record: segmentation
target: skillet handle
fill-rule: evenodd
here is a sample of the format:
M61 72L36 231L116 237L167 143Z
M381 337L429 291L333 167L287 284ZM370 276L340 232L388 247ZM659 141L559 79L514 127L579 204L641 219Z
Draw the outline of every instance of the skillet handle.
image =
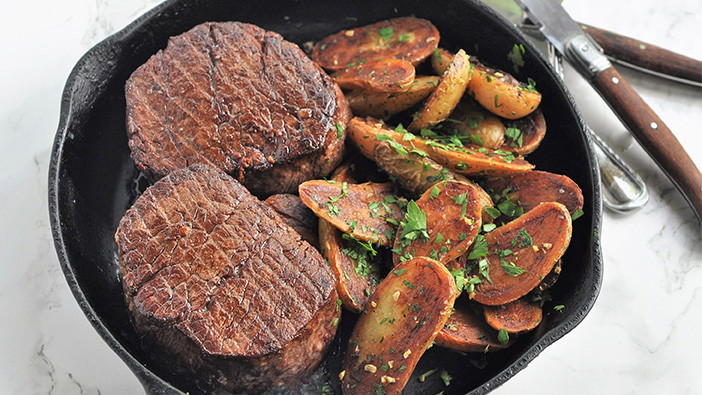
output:
M702 223L702 174L674 135L664 123L623 78L615 68L611 66L596 74L592 79L591 83L637 140L677 187L692 207L697 219Z

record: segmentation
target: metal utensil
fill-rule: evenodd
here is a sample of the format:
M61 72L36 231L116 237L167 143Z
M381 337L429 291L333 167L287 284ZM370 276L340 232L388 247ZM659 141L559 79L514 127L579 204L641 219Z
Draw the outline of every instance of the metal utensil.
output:
M604 55L599 47L567 13L556 0L516 0L532 21L538 24L542 33L554 46L593 86L636 139L676 186L691 206L699 221L702 222L702 174L674 135L666 125L632 88Z
M595 152L600 170L600 180L603 187L603 203L605 207L613 211L621 213L629 212L642 207L649 201L649 195L646 185L638 174L624 160L586 125L586 131L592 139L594 143ZM530 36L539 49L545 49L545 55L557 74L563 79L562 59L551 43L545 40L538 27L527 20L521 9L511 0L483 0L489 5Z

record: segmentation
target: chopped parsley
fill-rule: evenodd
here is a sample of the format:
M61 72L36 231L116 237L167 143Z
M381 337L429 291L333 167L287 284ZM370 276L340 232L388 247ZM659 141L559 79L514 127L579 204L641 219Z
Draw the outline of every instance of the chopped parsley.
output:
M392 272L397 276L399 276L405 273L406 271L406 270L404 267L403 269L399 269Z
M505 273L511 276L515 277L520 275L526 272L527 271L517 266L513 263L507 261L503 259L500 259L501 266Z
M401 42L405 42L411 39L410 35L404 34L400 34L398 38L398 41Z
M438 197L440 193L440 188L438 187L439 186L435 184L430 193L430 197L433 199Z
M507 127L505 130L505 136L513 141L508 144L512 147L523 147L523 135L522 131L518 128L512 127Z
M450 272L453 276L455 281L457 290L460 292L465 288L466 282L465 271L462 269L457 269Z
M514 44L510 52L508 53L507 58L512 62L515 72L518 73L520 67L523 67L525 63L523 59L522 55L525 54L525 49L522 44Z
M387 41L392 37L394 33L394 29L390 27L383 27L385 28L381 28L378 32L379 35L382 40Z
M579 218L583 215L584 215L584 211L582 209L578 209L573 213L572 218L573 221Z
M488 244L483 235L477 235L474 242L470 253L469 254L467 259L472 260L480 259L487 256L488 250Z
M452 378L445 369L440 372L440 376L442 380L446 386L449 386Z
M432 369L422 374L418 379L420 382L424 382L426 379L426 378L435 373L437 369Z
M418 206L415 201L410 200L407 205L407 211L404 220L400 223L402 227L401 239L411 241L415 240L420 237L425 240L429 239L429 236L427 232L426 215L424 211L420 208Z
M557 305L553 307L554 310L559 312L563 312L562 311L565 307L565 306L561 304L562 305Z
M503 344L505 344L509 343L509 335L505 328L501 329L500 329L498 333L498 341Z
M527 230L525 228L521 228L518 232L516 236L512 239L510 243L512 247L518 246L521 247L527 247L533 245L533 241Z
M340 122L336 122L336 124L337 138L340 139L342 138L345 130L344 126Z

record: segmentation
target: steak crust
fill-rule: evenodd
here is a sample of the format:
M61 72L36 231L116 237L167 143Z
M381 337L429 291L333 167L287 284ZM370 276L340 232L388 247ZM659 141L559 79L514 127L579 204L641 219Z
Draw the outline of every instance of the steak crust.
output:
M166 48L153 56L132 74L126 84L127 128L132 157L139 168L153 178L163 177L171 171L197 163L209 164L234 176L255 194L265 196L276 193L294 192L301 181L326 176L340 161L343 151L344 134L336 131L344 128L351 115L347 102L336 83L296 45L285 40L277 33L266 31L254 25L237 22L210 22L199 25L187 32L171 38Z
M324 350L335 334L335 318L339 317L336 305L335 278L321 255L281 219L274 210L253 196L232 177L205 165L194 165L173 172L147 189L121 219L116 235L120 270L126 299L137 329L150 347L155 348L155 358L190 376L204 389L223 388L229 391L257 392L273 384L285 384L307 374L321 361Z

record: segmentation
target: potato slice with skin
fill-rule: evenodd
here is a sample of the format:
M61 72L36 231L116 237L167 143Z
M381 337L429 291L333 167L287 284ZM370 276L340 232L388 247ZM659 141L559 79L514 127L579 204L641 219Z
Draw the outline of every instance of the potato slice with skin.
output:
M548 172L535 170L527 173L496 178L488 178L481 184L493 194L499 195L508 190L504 195L521 206L525 212L531 210L539 204L545 202L558 202L566 206L571 214L582 208L584 203L583 195L579 186L569 177Z
M543 315L541 307L535 304L526 301L521 298L512 302L499 306L484 306L484 315L486 323L496 330L500 330L504 329L508 334L515 334L529 332L538 326L542 319Z
M481 109L472 109L458 115L452 115L452 118L442 124L444 128L450 131L454 131L459 135L466 135L471 137L475 144L484 147L494 149L502 147L505 139L505 126L499 118L488 112Z
M502 305L518 299L534 289L551 270L556 262L561 258L569 244L572 231L572 222L567 208L560 203L550 202L540 204L518 218L486 234L485 238L488 252L486 258L488 262L491 281L484 280L475 287L474 300L485 305Z
M336 277L336 289L343 306L347 309L354 312L361 312L366 302L380 281L380 275L381 255L374 256L358 245L353 245L354 240L344 240L342 232L324 219L319 218L318 222L320 251L329 264ZM331 179L337 182L355 183L357 181L350 175L353 171L351 165L347 163L337 168L332 175ZM352 258L347 249L352 253L360 252L359 256Z
M473 242L481 227L481 202L476 188L469 184L453 181L444 181L435 185L427 191L416 201L416 206L425 214L426 236L418 236L410 231L416 226L412 211L409 204L407 213L396 233L393 252L393 263L396 265L405 260L418 256L428 256L445 264L463 255Z
M361 89L378 92L404 92L408 90L415 79L415 68L410 62L400 59L388 58L363 63L355 66L340 70L332 74L335 81L341 88L348 89Z
M510 344L504 344L500 342L497 337L497 332L485 322L485 319L472 308L464 303L459 303L460 299L456 302L454 310L443 328L436 337L435 341L437 345L457 351L468 352L485 352L498 351L507 348Z
M393 194L394 187L392 183L376 183L352 184L321 180L312 180L302 183L299 187L299 195L303 203L313 211L316 215L332 224L344 233L349 234L360 240L379 244L385 246L390 246L394 237L395 228L404 215L404 210L398 204L404 202Z
M410 124L407 129L410 131L418 131L423 128L428 128L437 124L448 118L453 110L459 102L465 91L471 78L473 65L469 62L469 57L463 50L459 50L446 72L442 75L438 85L424 104L419 114Z
M475 65L474 75L468 85L468 90L471 96L490 112L507 119L515 119L527 116L537 108L541 101L541 94L533 90L530 90L509 74L480 65Z
M436 48L432 54L431 59L431 64L434 71L437 75L442 76L449 67L453 60L454 55L448 51L442 48Z
M354 90L345 94L353 113L360 116L370 116L378 118L386 118L415 106L429 95L438 85L439 77L433 76L419 76L413 81L405 92L388 93L360 90Z
M542 112L538 108L526 117L506 122L507 128L513 128L519 131L516 139L506 136L504 144L499 149L513 152L520 155L526 155L536 150L544 138L547 131L545 119Z
M359 62L388 58L404 59L416 66L429 56L438 45L440 35L436 27L428 20L412 17L401 17L386 20L369 25L341 31L325 38L317 43L312 51L312 58L321 66L329 70L338 70L355 65Z
M380 284L369 300L365 314L361 315L352 333L342 364L343 370L340 375L344 394L360 394L364 395L376 393L393 394L400 394L411 375L420 357L432 343L438 332L443 328L450 313L457 295L455 282L452 275L441 263L425 257L420 257L408 261L396 267Z
M427 155L441 165L456 173L468 175L483 175L498 176L526 172L535 167L523 159L485 148L478 149L468 146L450 151L450 147L408 134L395 131L386 126L382 121L368 117L364 118L354 117L349 122L347 126L348 135L364 156L373 160L375 146L379 141L391 140L403 146L408 150L417 150Z
M454 180L472 185L477 190L480 203L482 209L493 207L494 204L490 196L484 189L474 182L463 176L450 171L429 158L410 151L406 156L389 145L388 141L381 141L375 146L374 157L378 167L394 178L396 183L406 190L414 197L418 197L439 182L446 180ZM482 216L483 223L491 223L494 219L484 210Z

